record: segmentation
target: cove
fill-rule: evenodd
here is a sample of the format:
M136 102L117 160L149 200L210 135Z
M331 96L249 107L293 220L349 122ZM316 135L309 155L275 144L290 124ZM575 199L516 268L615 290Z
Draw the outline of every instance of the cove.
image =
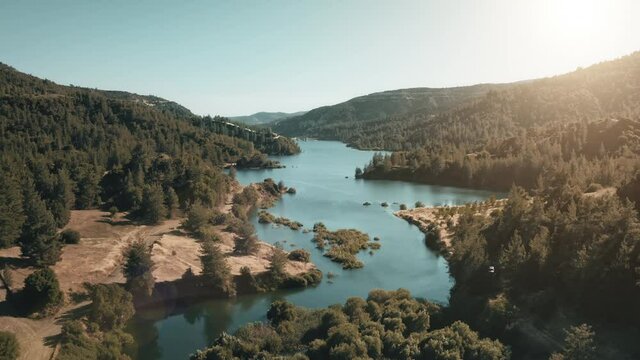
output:
M354 270L342 270L341 266L324 257L311 241L313 234L258 222L255 214L251 217L260 239L270 243L280 242L287 251L303 247L311 253L311 259L324 274L323 282L315 288L241 296L235 299L208 300L179 310L140 311L129 329L134 335L137 348L131 351L132 358L143 360L185 359L197 349L205 347L224 331L231 333L245 323L266 320L266 313L273 300L285 299L297 305L307 307L322 307L343 302L351 296L366 297L369 291L375 288L392 289L407 288L414 296L445 304L454 281L449 275L446 261L429 250L424 243L424 236L416 227L393 215L402 203L410 207L418 200L429 206L440 205L453 205L485 200L496 192L380 180L354 180L355 166L363 167L375 152L355 150L339 142L310 140L299 142L302 152L298 155L272 158L281 162L287 168L259 170L238 170L237 175L238 182L246 184L272 178L296 189L296 195L286 195L268 211L273 214L302 222L308 230L317 222L322 222L331 230L342 228L355 228L380 239L381 248L372 255L362 251L358 256L365 268ZM381 207L381 202L387 202L389 207ZM327 276L330 272L335 275L331 280ZM363 206L363 202L371 202L371 206Z

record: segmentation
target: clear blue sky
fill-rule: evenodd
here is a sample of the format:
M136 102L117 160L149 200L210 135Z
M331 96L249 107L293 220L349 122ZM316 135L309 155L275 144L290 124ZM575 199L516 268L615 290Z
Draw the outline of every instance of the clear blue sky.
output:
M343 101L355 96L383 90L420 86L439 87L488 82L505 82L552 75L640 50L640 0L552 0L533 1L515 0L408 0L378 1L374 0L206 1L58 1L0 0L0 60L22 71L60 83L157 95L183 104L198 114L242 115L260 111L298 111Z

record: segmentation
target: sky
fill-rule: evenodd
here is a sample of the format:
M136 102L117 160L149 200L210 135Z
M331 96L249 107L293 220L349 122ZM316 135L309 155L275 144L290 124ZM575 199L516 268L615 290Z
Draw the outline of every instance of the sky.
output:
M180 103L200 115L245 115L260 111L294 112L337 103L372 92L411 87L446 87L492 82L508 82L556 75L640 50L640 0L388 0L327 0L145 1L86 1L0 0L0 61L27 73L64 84L156 95Z

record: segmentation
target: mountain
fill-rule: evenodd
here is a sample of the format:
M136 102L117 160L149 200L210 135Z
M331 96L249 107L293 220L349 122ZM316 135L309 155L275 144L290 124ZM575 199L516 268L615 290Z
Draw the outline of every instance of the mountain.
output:
M296 116L300 116L306 113L304 110L299 112L292 113L276 112L260 112L250 115L246 116L242 116L228 117L232 121L248 125L258 125L267 124L279 120L290 118Z
M448 88L419 88L395 90L380 92L354 98L345 102L334 105L317 108L304 114L277 121L272 126L274 131L289 136L308 136L322 139L339 140L354 145L354 134L366 128L384 123L396 116L418 112L425 114L435 114L443 112L484 95L491 90L503 88L508 85L496 84L480 84L471 86Z
M586 189L591 183L606 186L619 186L630 179L640 152L640 51L627 56L598 64L563 75L512 85L500 90L493 90L482 96L452 110L435 115L425 112L389 118L384 126L365 129L354 135L352 141L361 146L392 142L402 144L405 150L396 152L385 158L378 156L364 170L362 177L374 179L401 179L433 184L442 184L507 190L513 183L530 189L539 185L538 177L552 182L554 178L570 178L578 188Z
M457 117L470 118L486 113L486 109L479 108L492 100L486 98L497 95L504 98L499 106L510 107L511 114L493 114L497 116L506 116L525 126L546 121L573 121L581 117L601 117L608 114L627 116L632 115L637 107L637 65L639 54L635 53L625 57L595 65L566 74L547 78L506 84L485 84L463 87L437 89L421 88L387 91L358 97L339 104L313 109L305 114L274 122L271 127L275 132L288 136L305 136L323 139L339 140L359 149L381 149L394 151L415 149L425 144L432 135L432 127L441 126L447 131L447 122Z

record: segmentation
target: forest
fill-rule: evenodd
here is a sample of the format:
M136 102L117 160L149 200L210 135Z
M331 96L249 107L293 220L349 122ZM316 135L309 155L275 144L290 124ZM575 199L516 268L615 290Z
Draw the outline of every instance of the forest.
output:
M9 247L18 244L24 255L40 266L52 265L59 258L64 239L56 231L69 221L70 210L100 208L114 212L127 211L133 219L142 223L155 223L170 215L177 209L185 210L194 202L212 207L225 199L231 179L221 171L224 165L251 158L266 159L265 154L291 154L300 151L294 141L265 130L254 130L231 123L220 117L197 116L177 104L155 97L58 85L52 82L21 73L6 65L0 65L0 180L0 246ZM259 162L253 166L274 166L270 160L263 164Z
M616 60L599 64L564 75L514 85L499 91L492 90L483 97L454 110L433 116L409 117L399 123L389 118L388 125L395 128L371 129L369 134L381 138L397 136L406 149L386 155L377 155L362 169L356 171L356 175L363 178L407 180L431 184L444 184L506 191L514 184L531 190L540 181L559 173L579 180L584 190L591 184L606 186L623 186L631 180L638 168L637 156L640 150L640 114L638 85L640 81L640 52ZM358 141L367 142L368 137L357 134Z

